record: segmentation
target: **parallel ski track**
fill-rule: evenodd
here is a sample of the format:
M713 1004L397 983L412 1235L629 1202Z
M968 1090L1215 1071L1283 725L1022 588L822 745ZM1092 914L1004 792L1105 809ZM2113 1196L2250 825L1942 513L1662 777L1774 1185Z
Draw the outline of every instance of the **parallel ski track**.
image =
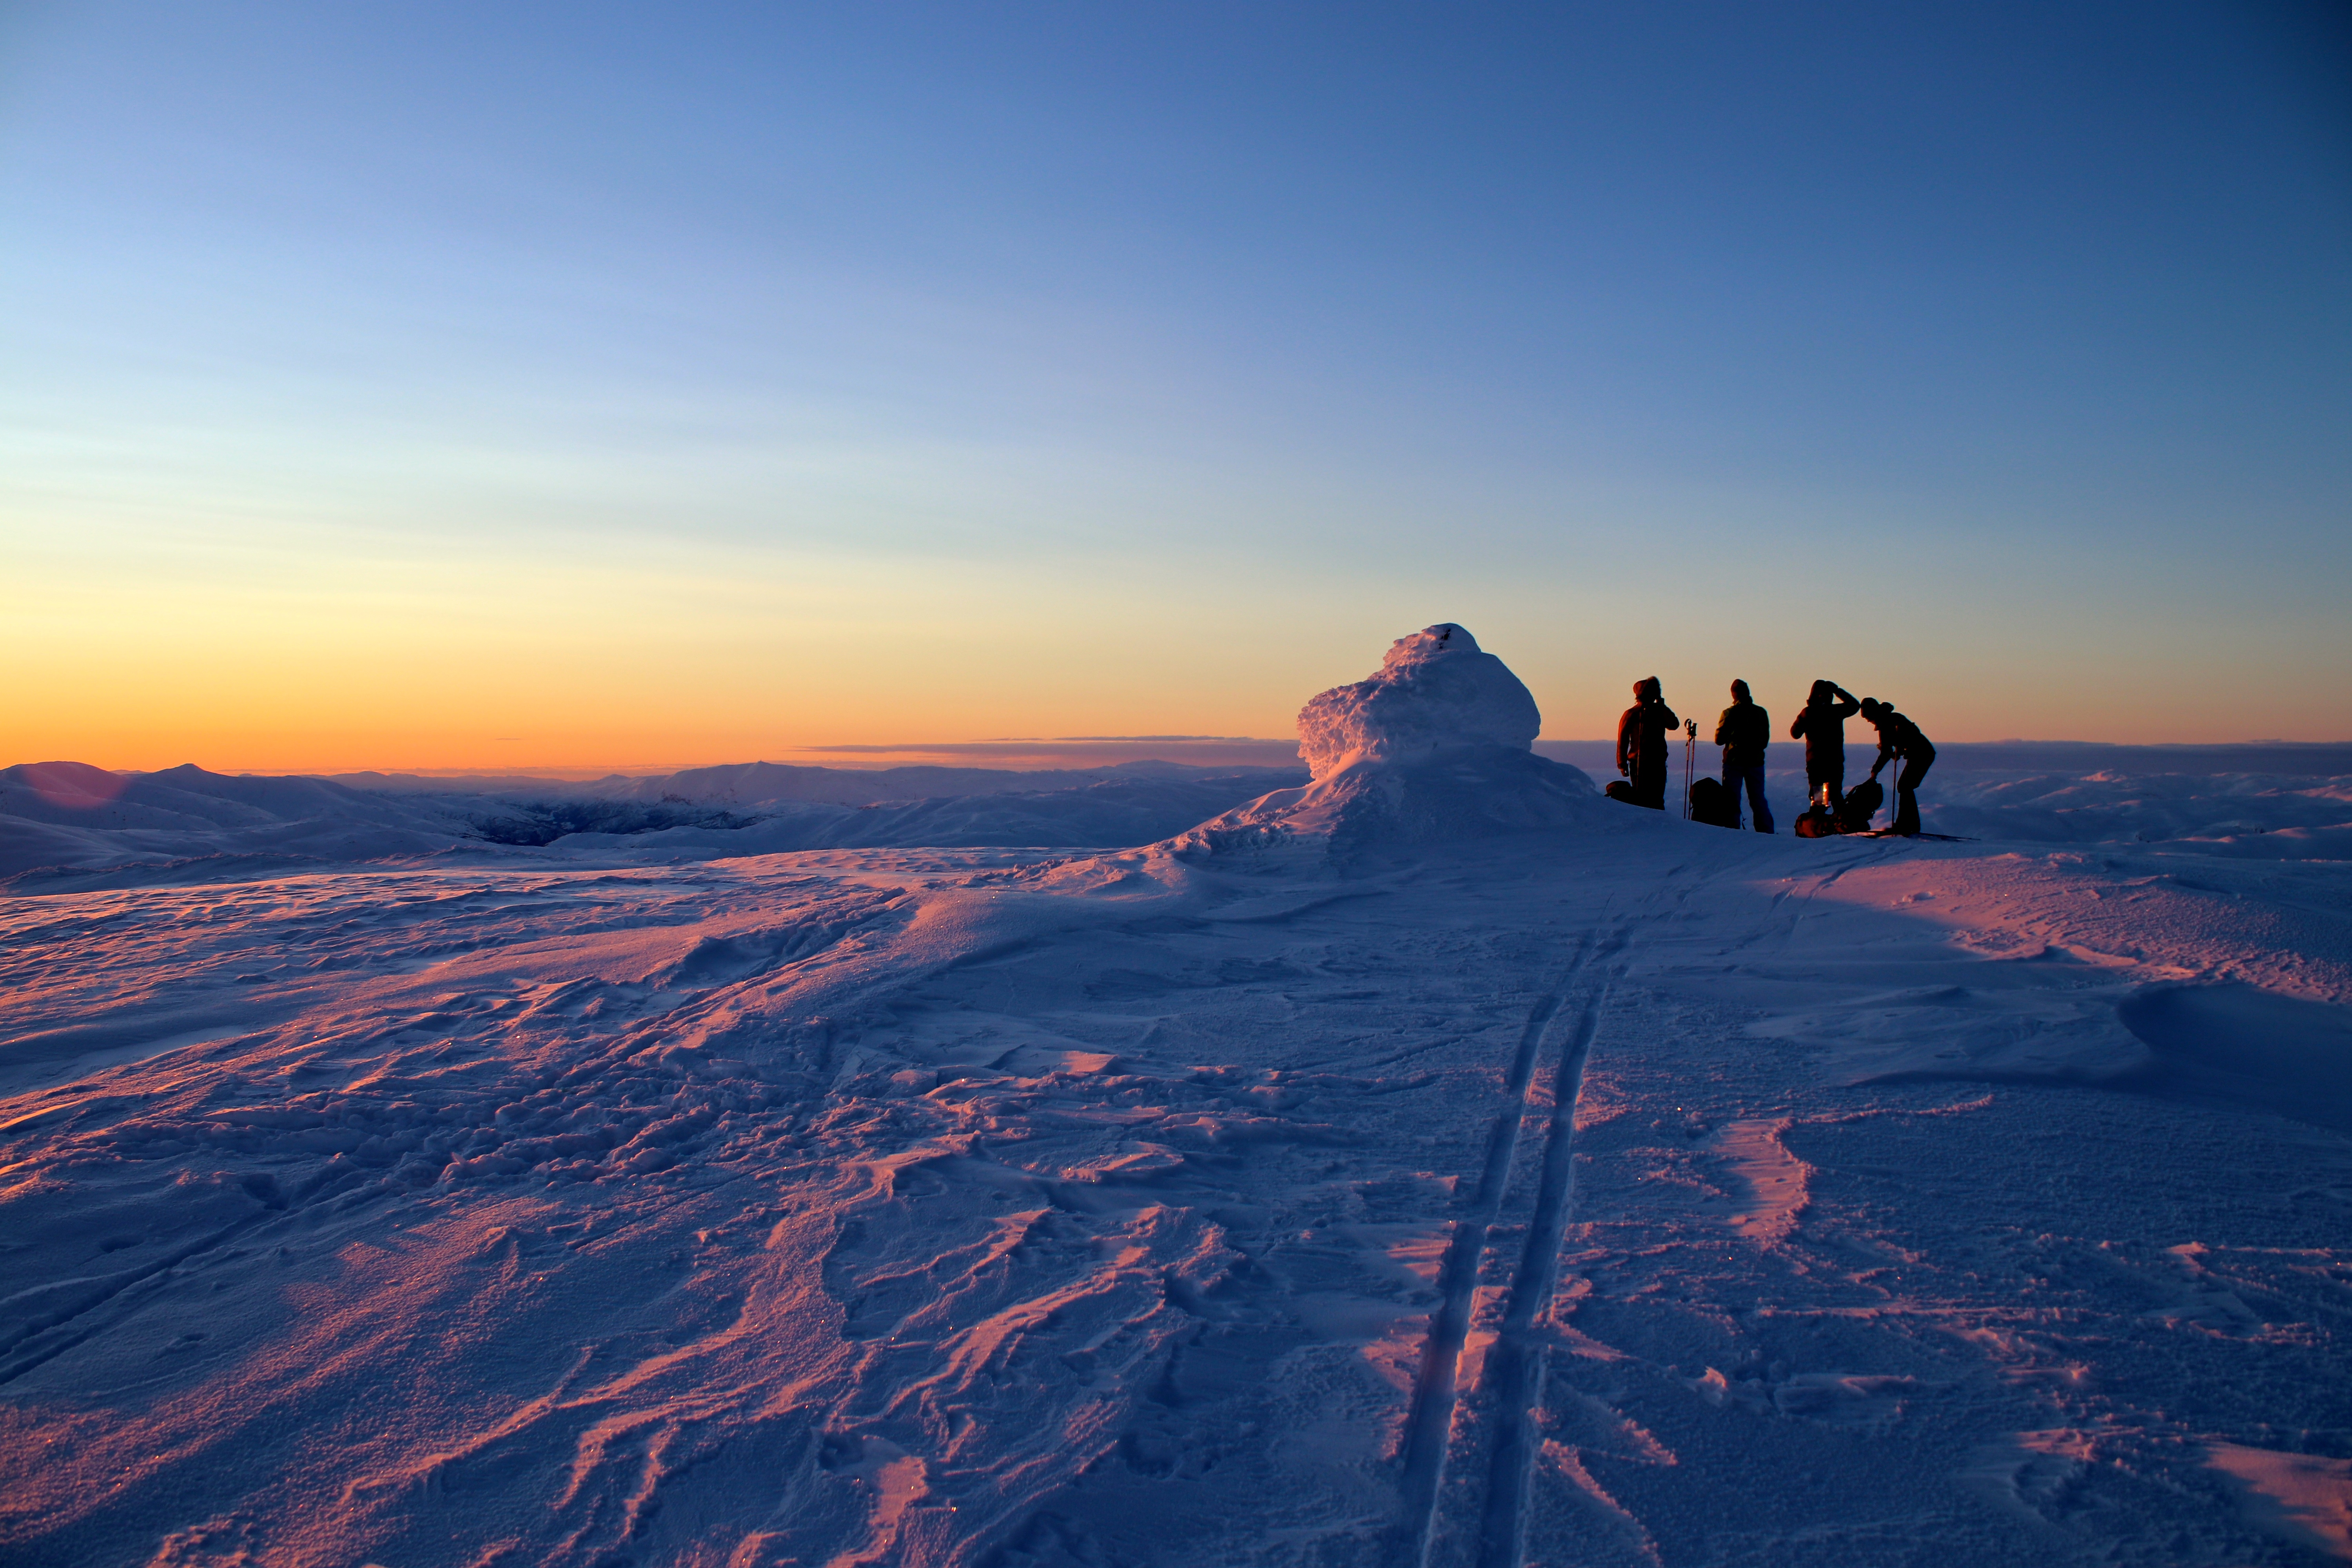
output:
M1549 1300L1559 1236L1564 1227L1572 1163L1570 1150L1576 1089L1607 986L1580 987L1578 982L1597 958L1618 952L1626 940L1622 927L1602 942L1588 936L1558 985L1537 1002L1523 1030L1506 1086L1511 1107L1494 1121L1470 1215L1459 1223L1440 1264L1441 1304L1416 1384L1408 1430L1404 1485L1407 1520L1414 1521L1412 1563L1429 1568L1440 1518L1439 1495L1446 1477L1455 1405L1457 1367L1468 1335L1482 1259L1507 1198L1523 1131L1538 1112L1531 1097L1546 1041L1564 1004L1582 989L1586 995L1570 1040L1557 1058L1537 1209L1511 1288L1507 1322L1517 1328L1519 1340ZM1514 1410L1507 1441L1495 1461L1526 1470L1521 1413ZM1516 1539L1516 1519L1522 1485L1510 1488L1508 1535ZM1509 1365L1514 1398L1528 1377L1516 1358Z
M1559 1249L1572 1196L1574 1119L1583 1067L1610 993L1606 980L1590 993L1555 1068L1552 1115L1544 1147L1538 1198L1509 1290L1501 1335L1490 1354L1490 1373L1498 1391L1499 1419L1478 1556L1479 1568L1516 1568L1524 1556L1524 1500L1541 1439L1529 1418L1541 1392L1549 1347L1532 1342L1531 1331L1549 1308L1556 1289Z

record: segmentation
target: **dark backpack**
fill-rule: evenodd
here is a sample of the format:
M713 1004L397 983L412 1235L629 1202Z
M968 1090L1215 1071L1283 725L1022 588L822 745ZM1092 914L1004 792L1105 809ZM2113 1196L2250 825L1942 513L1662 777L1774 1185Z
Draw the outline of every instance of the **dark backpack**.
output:
M1738 827L1738 799L1717 778L1703 776L1694 781L1690 795L1690 811L1692 820L1708 825L1729 828Z
M1846 794L1840 816L1840 831L1856 833L1868 831L1873 818L1884 803L1885 790L1877 779L1868 779Z
M1875 779L1870 779L1844 795L1842 806L1834 816L1816 802L1793 825L1797 837L1816 837L1870 831L1870 822L1884 802L1884 788Z

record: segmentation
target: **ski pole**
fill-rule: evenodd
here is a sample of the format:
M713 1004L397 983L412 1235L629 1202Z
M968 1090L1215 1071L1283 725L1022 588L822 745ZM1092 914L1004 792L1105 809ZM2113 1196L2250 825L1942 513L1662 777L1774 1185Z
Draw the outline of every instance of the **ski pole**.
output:
M1696 722L1693 720L1686 721L1685 818L1689 819L1691 816L1691 793L1693 779Z

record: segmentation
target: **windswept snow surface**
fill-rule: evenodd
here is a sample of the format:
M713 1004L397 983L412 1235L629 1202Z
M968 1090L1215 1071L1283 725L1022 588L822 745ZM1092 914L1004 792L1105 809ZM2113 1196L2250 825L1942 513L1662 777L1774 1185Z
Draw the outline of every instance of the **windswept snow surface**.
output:
M0 1552L35 1563L1559 1564L2302 1563L2352 1551L2352 868L2338 861L1732 834L1605 802L1583 775L1472 726L1426 753L1356 759L1167 842L1104 854L863 847L640 864L590 857L437 861L7 899L0 1115Z

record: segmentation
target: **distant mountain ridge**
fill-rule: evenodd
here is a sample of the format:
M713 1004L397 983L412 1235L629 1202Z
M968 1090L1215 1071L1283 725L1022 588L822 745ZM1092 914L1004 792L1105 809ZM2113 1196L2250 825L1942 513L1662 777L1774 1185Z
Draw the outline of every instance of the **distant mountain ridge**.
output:
M397 775L223 775L188 764L142 774L57 761L0 768L0 879L52 868L175 867L190 862L321 866L452 852L535 855L560 842L586 854L620 847L693 858L801 849L879 846L1115 847L1162 838L1246 801L1304 780L1305 769L1223 769L1178 763L1129 763L1096 769L1034 772L937 767L855 770L753 763L580 783L510 777L496 789L358 787L350 780ZM562 803L610 807L590 811L549 809Z
M391 774L228 775L190 765L125 773L67 761L0 767L0 880L20 891L67 890L78 876L103 874L109 884L236 878L430 856L698 859L793 850L880 847L1105 848L1153 843L1307 782L1306 768L1231 768L1135 760L1095 768L1026 771L923 765L869 770L753 762L582 782L513 774L438 779ZM2352 744L2263 742L2222 746L2127 746L2057 741L1946 744L1922 796L1931 828L2019 844L2168 843L2195 853L2284 859L2335 859L2352 853ZM1772 747L1770 795L1785 818L1802 802L1801 746ZM1534 755L1615 776L1608 742L1537 741ZM1874 752L1859 723L1849 742L1849 779L1860 777ZM1717 751L1702 742L1695 761L1711 773ZM494 826L538 823L540 834Z
M1283 767L1216 766L1152 760L1128 762L1088 768L1034 770L922 764L862 769L757 762L704 766L652 775L613 775L588 781L499 774L436 776L373 773L324 775L330 782L376 793L400 795L489 795L625 800L680 799L709 805L751 807L779 803L825 803L854 806L972 795L1047 791L1151 778L1174 779L1255 775L1294 781L1305 775L1304 764Z

